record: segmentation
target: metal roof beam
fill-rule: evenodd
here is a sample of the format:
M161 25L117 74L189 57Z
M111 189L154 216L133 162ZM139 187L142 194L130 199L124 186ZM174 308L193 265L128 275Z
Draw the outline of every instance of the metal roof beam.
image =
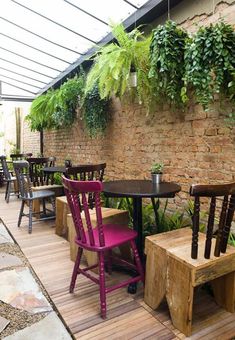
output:
M14 3L24 8L41 17L49 21L58 26L71 32L95 44L96 42L93 40L73 30L61 24L60 23L53 20L34 10L22 4L15 0L10 0Z
M39 87L33 84L22 81L15 78L10 77L3 74L0 74L0 77L3 77L17 82L27 85L40 89L42 88L40 87Z
M37 37L54 45L67 50L80 55L83 55L83 53L79 53L79 52L70 48L64 46L60 44L46 38L36 33L29 30L24 27L17 24L7 19L0 16L0 19L5 21L10 24L19 28Z
M20 96L14 95L4 94L0 96L0 97L2 100L11 101L27 102L31 102L35 99L35 95L34 97L28 96Z
M22 90L25 91L34 95L35 95L37 94L33 92L22 87L20 87L11 83L7 82L3 80L2 81L1 79L2 83L8 84L6 85L13 86L14 87Z
M23 66L19 64L8 60L1 57L0 56L0 60L2 60L9 63L19 67L30 71L47 77L53 79L53 77L49 76L48 75L43 73L27 67L25 66Z
M69 64L71 63L67 61L54 55L37 48L31 45L21 41L8 35L4 33L0 32L1 35L5 37L23 45L35 50L47 55L56 59L65 63Z
M15 52L0 46L0 50L1 49L5 51L7 51L7 52L20 57L24 59L35 63L39 65L50 69L58 72L61 72L61 70L57 69L42 63L36 61L30 58L24 56Z
M25 77L25 78L33 80L41 83L46 85L47 83L32 77L28 76L25 75L25 74L13 71L9 69L7 69L3 67L0 66L0 69L14 74Z
M127 0L122 0L131 6L136 9L139 9L139 7L138 7L129 1Z
M102 23L108 26L109 26L109 24L103 20L88 12L76 5L67 0L65 0L63 1L70 5L82 12L86 14L96 20L97 20Z

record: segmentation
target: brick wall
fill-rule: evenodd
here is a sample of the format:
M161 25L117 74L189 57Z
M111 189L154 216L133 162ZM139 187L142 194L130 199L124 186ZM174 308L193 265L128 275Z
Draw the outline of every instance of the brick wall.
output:
M115 98L110 115L111 120L105 135L101 138L91 140L84 132L83 123L79 118L71 129L47 132L44 139L46 156L53 155L57 157L58 163L62 163L66 157L70 157L74 163L101 162L105 161L107 165L106 178L150 178L149 170L152 163L162 161L165 165L164 179L178 182L183 187L176 199L177 203L188 197L189 185L193 183L214 183L234 181L235 171L234 155L235 149L235 140L234 129L229 128L224 124L225 113L221 107L216 103L210 111L206 112L198 105L192 105L183 112L175 112L165 107L154 114L147 116L145 110L137 104L130 105L122 104ZM183 20L181 24L191 32L195 29L194 23L206 25L211 22L216 22L218 18L224 16L227 21L234 24L235 18L235 3L222 2L216 6L214 14L202 14Z
M32 132L29 127L26 121L24 121L23 124L24 125L23 132L23 148L22 150L26 153L33 153L33 156L37 156L40 152L40 136L39 132Z

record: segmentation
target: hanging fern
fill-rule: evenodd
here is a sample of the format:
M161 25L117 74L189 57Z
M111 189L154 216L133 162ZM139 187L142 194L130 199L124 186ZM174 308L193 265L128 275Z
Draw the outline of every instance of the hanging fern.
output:
M87 131L89 136L93 138L96 137L104 132L107 126L109 116L108 115L109 100L107 99L101 99L99 93L98 88L96 85L91 91L87 93L82 106L83 115L83 119L85 124L86 131Z
M157 98L159 101L166 100L177 105L182 105L181 95L181 89L184 85L182 80L184 73L184 53L187 34L183 29L177 27L177 24L171 21L167 21L164 25L160 25L154 30L150 47L150 66L149 77L154 79L154 86Z
M130 87L129 82L130 72L133 67L137 73L137 91L139 99L142 102L147 106L152 97L150 81L147 76L149 68L149 52L150 38L146 38L137 28L129 33L126 32L122 24L120 24L113 27L112 30L113 35L117 42L114 42L100 48L95 56L93 65L87 77L85 92L85 95L92 90L97 83L101 99L110 98L113 94L121 98Z
M191 87L194 89L197 101L207 110L209 105L212 101L213 103L215 93L229 94L229 87L232 81L235 70L235 33L233 27L220 21L219 23L205 27L201 27L186 47L185 60L186 67L185 82L185 89ZM184 94L184 100L189 99Z
M35 99L32 103L29 114L26 118L29 122L31 129L35 131L39 131L43 129L56 129L68 127L72 125L76 117L76 109L78 105L78 98L82 98L84 91L85 77L83 72L80 76L76 76L72 79L67 80L60 88L55 90L53 89L49 90L46 94L41 95Z

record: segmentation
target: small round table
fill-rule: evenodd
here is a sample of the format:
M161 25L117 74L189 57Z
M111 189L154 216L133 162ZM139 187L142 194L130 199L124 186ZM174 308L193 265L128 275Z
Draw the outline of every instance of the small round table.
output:
M142 244L143 240L142 233L142 198L173 198L177 192L181 191L181 187L177 184L172 182L162 182L158 184L154 184L149 180L116 180L116 181L103 182L103 191L106 196L111 197L128 197L133 198L133 228L137 231L138 235L136 241L137 247L141 260L143 260L143 251Z
M142 229L142 198L151 198L154 205L154 198L173 198L177 192L178 192L182 189L178 184L171 182L162 182L158 184L154 184L149 180L115 180L117 181L103 182L103 191L106 196L111 197L128 197L133 198L133 227L137 232L137 236L136 243L140 258L143 264L143 248L142 244L143 240ZM135 283L128 286L128 292L133 294L136 293L137 285Z

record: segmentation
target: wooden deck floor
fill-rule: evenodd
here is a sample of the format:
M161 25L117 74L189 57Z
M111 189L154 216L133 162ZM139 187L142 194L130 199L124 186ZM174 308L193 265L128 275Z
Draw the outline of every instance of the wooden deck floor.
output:
M182 339L186 337L172 326L167 307L164 302L156 311L151 310L143 301L143 292L140 288L135 296L127 294L126 288L120 289L108 295L108 307L107 320L102 320L99 315L99 295L97 286L84 277L79 277L74 295L68 293L68 288L73 265L69 257L69 246L68 242L54 233L54 221L38 222L33 225L33 232L30 236L27 232L27 219L23 219L21 228L16 227L20 202L15 197L11 197L9 205L5 203L3 193L0 193L0 216L24 252L48 293L57 309L73 335L75 339L139 339L161 339L165 340L176 339ZM210 296L201 291L195 299L193 335L189 339L217 339L221 340L232 339L235 335L235 315L227 312L218 307ZM114 273L111 277L107 277L107 282L111 284L124 274Z

